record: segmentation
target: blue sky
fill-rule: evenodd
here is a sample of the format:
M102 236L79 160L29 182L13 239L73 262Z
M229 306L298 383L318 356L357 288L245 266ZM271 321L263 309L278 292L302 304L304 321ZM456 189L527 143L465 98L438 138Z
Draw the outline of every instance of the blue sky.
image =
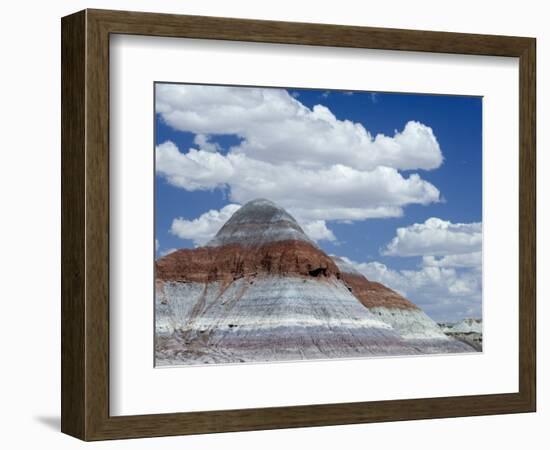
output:
M157 84L155 126L156 138L155 217L157 256L176 248L191 248L205 242L238 206L258 194L284 204L326 252L346 257L370 279L382 282L403 293L436 320L451 321L481 316L482 131L482 101L481 97L299 89L268 89L168 84Z

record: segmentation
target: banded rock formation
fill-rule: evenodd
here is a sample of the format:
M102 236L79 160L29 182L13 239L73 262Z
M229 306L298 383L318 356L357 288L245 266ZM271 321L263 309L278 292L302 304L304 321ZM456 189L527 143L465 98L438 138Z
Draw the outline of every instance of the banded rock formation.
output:
M379 283L371 283L362 276L341 268L343 261L331 258L309 239L293 217L268 200L256 200L246 204L235 213L206 246L194 249L182 249L160 258L156 263L156 361L158 365L274 361L325 358L342 358L389 355L399 355L472 350L445 335L425 340L422 346L414 338L429 336L427 317L411 303ZM404 319L395 318L395 311L400 311ZM417 329L411 322L418 321Z

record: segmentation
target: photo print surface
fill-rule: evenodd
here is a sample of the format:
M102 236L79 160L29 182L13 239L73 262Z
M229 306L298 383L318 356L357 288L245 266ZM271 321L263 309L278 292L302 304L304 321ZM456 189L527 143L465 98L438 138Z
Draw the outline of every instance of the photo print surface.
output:
M176 366L465 353L482 352L482 97L334 90L210 85L175 83L155 83L155 366Z

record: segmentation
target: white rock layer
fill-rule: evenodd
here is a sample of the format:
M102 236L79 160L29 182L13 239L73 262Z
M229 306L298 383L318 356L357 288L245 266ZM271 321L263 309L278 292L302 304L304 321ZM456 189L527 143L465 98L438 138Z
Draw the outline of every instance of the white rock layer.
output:
M205 284L197 283L164 282L157 290L156 322L157 346L157 364L185 364L223 362L296 360L304 359L356 357L393 354L421 354L419 350L406 342L388 324L381 321L360 304L344 285L336 280L320 280L289 277L259 277L251 279L242 278L224 286L219 282Z
M368 309L381 320L389 325L405 339L449 339L434 321L421 310L417 309L411 310L392 308L377 307Z

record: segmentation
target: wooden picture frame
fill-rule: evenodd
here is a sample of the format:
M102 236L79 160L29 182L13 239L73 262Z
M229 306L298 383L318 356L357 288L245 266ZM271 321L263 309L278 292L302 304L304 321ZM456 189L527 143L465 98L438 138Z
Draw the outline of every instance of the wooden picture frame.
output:
M61 427L63 432L84 440L129 438L407 420L525 412L536 411L536 198L535 49L536 39L528 38L344 26L99 10L85 10L63 18L62 28L62 408ZM520 162L519 225L519 391L514 393L382 401L129 416L109 416L109 35L118 33L139 35L324 46L514 57L519 58L519 156Z

